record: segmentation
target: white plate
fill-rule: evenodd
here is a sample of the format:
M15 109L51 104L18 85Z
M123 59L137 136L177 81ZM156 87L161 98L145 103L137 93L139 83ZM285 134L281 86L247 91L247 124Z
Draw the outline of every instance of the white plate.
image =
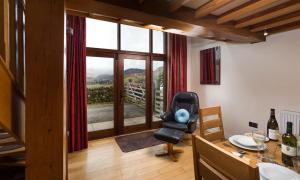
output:
M262 180L300 180L300 175L297 173L287 168L276 164L268 163L258 163L260 178Z
M244 146L238 143L234 140L236 135L232 135L234 136L229 137L229 139L228 139L230 143L236 146L247 150L258 151L257 147L253 146ZM262 150L264 150L268 147L267 146L265 143L264 146Z
M240 144L244 146L250 146L254 147L252 146L257 146L257 144L252 137L243 135L235 135L234 141L235 141Z
M252 133L246 133L243 135L247 136L251 136L252 138ZM267 136L265 142L268 142L270 140Z

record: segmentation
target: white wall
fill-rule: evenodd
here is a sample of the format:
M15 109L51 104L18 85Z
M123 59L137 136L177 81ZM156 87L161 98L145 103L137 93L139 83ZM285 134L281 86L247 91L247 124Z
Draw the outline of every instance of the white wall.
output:
M251 44L235 44L197 39L192 39L191 60L188 74L191 74L188 80L191 84L191 90L198 93L200 100L200 107L205 107L218 105L222 106L225 134L227 137L230 135L249 131L248 122L250 121L258 123L259 129L266 129L267 121L269 117L269 113L271 106L277 110L277 119L280 110L289 110L300 111L300 30L294 30L289 32L279 34L268 37L266 42ZM200 50L216 46L217 45L221 46L221 85L200 85L200 66L199 62Z

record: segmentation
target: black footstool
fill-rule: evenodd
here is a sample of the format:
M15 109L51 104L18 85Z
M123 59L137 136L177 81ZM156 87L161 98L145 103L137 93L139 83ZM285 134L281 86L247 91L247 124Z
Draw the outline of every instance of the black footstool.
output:
M179 130L168 128L161 128L156 132L154 133L154 137L160 140L167 142L167 152L165 153L160 154L156 154L156 156L164 156L168 155L172 160L176 162L177 161L177 157L174 155L177 153L182 153L183 151L184 150L177 149L173 149L173 145L178 143L183 140L185 133L185 132Z

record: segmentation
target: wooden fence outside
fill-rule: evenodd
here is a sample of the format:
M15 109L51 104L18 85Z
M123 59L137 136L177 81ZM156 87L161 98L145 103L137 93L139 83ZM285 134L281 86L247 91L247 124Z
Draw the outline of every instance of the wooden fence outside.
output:
M125 100L131 103L133 103L140 107L145 108L146 98L146 90L143 84L141 83L127 83L125 86ZM163 90L158 90L156 89L153 94L154 96L154 111L157 113L161 113L159 112L163 111L163 104L164 106L163 99L163 94L164 96Z

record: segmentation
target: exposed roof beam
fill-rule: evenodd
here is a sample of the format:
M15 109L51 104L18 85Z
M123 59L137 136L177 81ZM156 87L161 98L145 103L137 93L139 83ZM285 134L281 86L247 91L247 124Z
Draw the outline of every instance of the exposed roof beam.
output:
M192 0L173 0L170 4L170 6L169 11L172 12L176 11L177 10L181 7L183 6L190 1Z
M293 17L283 19L275 21L276 22L268 23L269 24L259 26L252 29L251 28L251 32L257 32L273 28L288 24L295 22L300 21L300 12L299 15L297 15Z
M299 29L300 27L300 22L294 22L296 23L292 23L288 25L282 26L272 29L268 31L269 35L270 35L274 34L288 31L296 29Z
M138 6L136 7L122 0L97 0L99 1L91 0L68 0L66 6L68 10L76 11L87 12L91 14L95 14L104 15L121 19L128 19L149 24L157 25L170 28L179 29L183 31L186 35L193 36L200 34L201 36L201 32L206 29L219 33L225 38L233 41L247 43L264 41L265 39L262 35L254 33L244 29L235 29L233 25L228 24L224 25L217 25L215 16L207 16L204 18L199 19L195 18L195 12L193 9L185 7L180 8L177 12L171 13L165 10L169 4L164 1L159 0L145 1L143 6Z
M284 5L283 4L282 8L276 8L276 11L275 9L266 13L263 12L263 13L252 18L244 21L242 21L235 25L236 28L243 28L252 25L269 20L280 16L284 15L300 10L300 2L296 3L291 4L290 2L288 6Z
M200 18L205 16L218 9L228 4L234 0L213 0L207 3L202 6L201 6L196 10L195 15L196 18Z
M235 18L240 17L249 13L253 11L270 5L276 2L281 1L279 0L260 0L255 2L254 2L250 4L249 5L237 10L225 15L218 18L217 22L218 24L222 24L235 19Z
M138 3L141 4L145 1L143 0L138 0Z

